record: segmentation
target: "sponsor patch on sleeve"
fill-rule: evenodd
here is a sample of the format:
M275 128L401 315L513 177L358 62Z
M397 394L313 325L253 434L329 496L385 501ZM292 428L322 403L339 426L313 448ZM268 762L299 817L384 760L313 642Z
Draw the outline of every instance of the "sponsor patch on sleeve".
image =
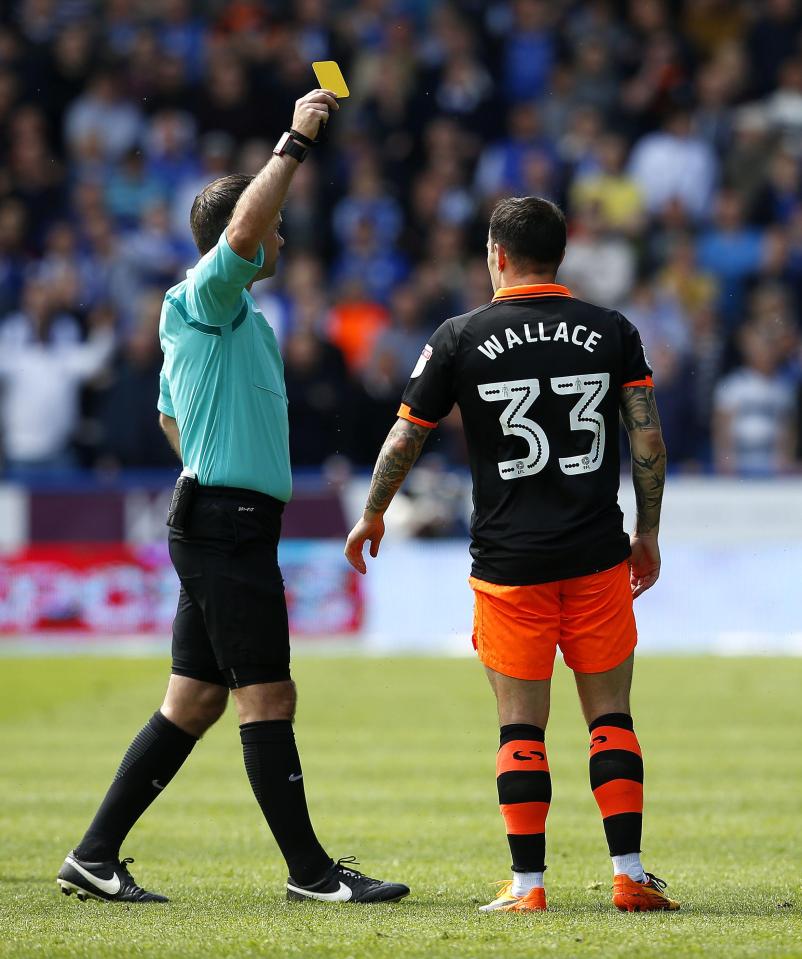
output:
M411 374L411 378L416 378L421 375L428 361L431 357L433 352L431 345L427 344L423 349Z

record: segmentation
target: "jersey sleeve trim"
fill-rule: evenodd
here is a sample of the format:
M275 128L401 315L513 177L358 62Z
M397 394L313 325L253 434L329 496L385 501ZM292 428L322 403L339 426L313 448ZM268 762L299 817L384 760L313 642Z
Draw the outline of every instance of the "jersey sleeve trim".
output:
M641 379L627 382L622 384L622 388L631 387L648 387L653 388L654 386L653 378L651 376L647 376Z
M438 424L435 422L428 421L413 415L410 406L407 404L402 403L397 413L398 417L402 418L418 425L432 429L436 428Z

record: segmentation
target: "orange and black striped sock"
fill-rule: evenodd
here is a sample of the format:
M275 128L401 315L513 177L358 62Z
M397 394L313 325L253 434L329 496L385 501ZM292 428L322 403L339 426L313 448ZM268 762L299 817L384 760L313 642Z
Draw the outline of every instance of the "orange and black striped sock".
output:
M597 718L588 726L591 738L589 767L591 787L602 816L605 833L611 857L640 852L642 828L643 800L643 765L639 744L633 729L632 716L622 713L610 713Z
M512 868L515 872L542 873L545 869L545 824L551 798L551 782L544 741L544 731L537 726L526 724L512 724L501 727L500 744L496 763L498 793L501 813L504 819L512 858Z

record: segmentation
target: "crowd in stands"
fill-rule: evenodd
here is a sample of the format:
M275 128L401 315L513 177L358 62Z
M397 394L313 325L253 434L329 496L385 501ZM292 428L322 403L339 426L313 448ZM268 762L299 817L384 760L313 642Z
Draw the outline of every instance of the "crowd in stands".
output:
M288 125L295 99L315 85L311 61L339 60L352 93L296 176L284 214L285 245L279 276L253 290L284 347L294 466L314 469L338 456L359 467L370 465L394 417L404 384L427 337L443 320L490 300L485 247L488 213L500 196L538 194L561 203L569 219L569 248L558 278L581 298L619 309L639 327L652 362L672 469L752 476L793 471L801 456L798 412L802 371L802 11L797 0L356 0L326 3L321 0L7 0L0 12L0 470L18 478L71 465L99 469L170 466L173 457L159 434L155 406L161 356L157 334L161 297L197 259L187 221L193 197L206 182L229 171L257 172ZM428 447L436 468L465 465L456 411Z

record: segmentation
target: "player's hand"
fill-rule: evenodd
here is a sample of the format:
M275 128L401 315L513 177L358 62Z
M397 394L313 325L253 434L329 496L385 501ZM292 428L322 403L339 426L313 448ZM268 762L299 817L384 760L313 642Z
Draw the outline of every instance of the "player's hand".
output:
M656 533L633 533L630 538L632 551L630 561L630 581L632 593L634 599L653 586L659 577L661 564L660 552Z
M338 110L339 106L335 94L328 90L315 89L296 101L292 124L292 128L313 140L317 138L321 124L325 124L329 117L331 110Z
M375 513L366 513L357 523L348 536L344 552L348 561L361 575L367 572L366 562L363 556L363 549L365 542L370 541L370 555L374 558L378 557L379 547L385 531L383 515Z

